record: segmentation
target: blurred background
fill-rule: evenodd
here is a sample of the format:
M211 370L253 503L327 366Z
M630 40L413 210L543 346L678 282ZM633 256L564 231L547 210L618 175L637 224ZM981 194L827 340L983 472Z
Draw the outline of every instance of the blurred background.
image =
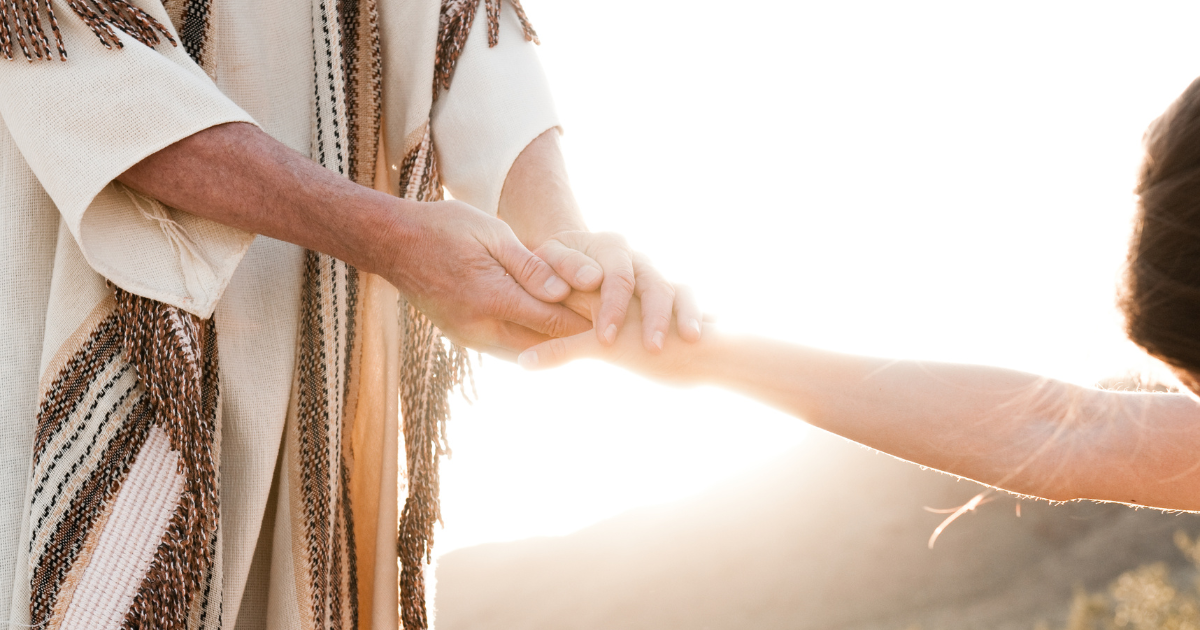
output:
M622 232L674 279L692 285L722 326L830 349L866 354L1001 365L1087 384L1130 375L1158 378L1162 370L1123 338L1113 299L1134 211L1133 189L1143 129L1200 73L1200 6L1184 2L861 2L612 0L606 3L523 0L543 43L539 52L557 99L573 185L593 229ZM922 509L958 507L980 487L878 455L809 429L799 420L716 389L670 389L589 361L538 374L486 357L475 372L479 399L456 404L449 434L454 456L443 464L444 529L437 532L437 628L928 628L1060 626L1096 592L1118 606L1107 586L1131 570L1166 562L1145 588L1166 588L1195 572L1178 531L1200 532L1195 518L1097 505L1048 506L999 497L958 520L931 551L926 540L944 516Z

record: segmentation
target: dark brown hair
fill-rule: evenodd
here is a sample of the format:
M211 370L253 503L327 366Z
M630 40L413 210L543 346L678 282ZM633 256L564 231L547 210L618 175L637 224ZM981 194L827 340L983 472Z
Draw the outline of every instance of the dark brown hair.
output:
M1129 338L1153 355L1178 368L1200 374L1200 79L1196 79L1183 93L1148 129L1144 138L1145 155L1137 183L1138 210L1119 302L1126 318L1126 327Z

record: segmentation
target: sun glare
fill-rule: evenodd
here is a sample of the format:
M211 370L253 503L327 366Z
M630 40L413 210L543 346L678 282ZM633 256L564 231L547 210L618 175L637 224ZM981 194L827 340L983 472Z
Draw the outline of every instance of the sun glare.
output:
M1142 131L1200 71L1194 29L1200 9L1192 3L1015 2L1002 5L954 2L799 2L767 0L753 4L651 0L592 3L523 1L542 38L541 56L556 95L573 184L593 228L623 232L676 280L693 285L722 325L797 342L857 353L996 364L1086 383L1150 364L1121 334L1113 297L1134 207L1132 193ZM479 402L456 405L450 432L455 457L444 466L444 530L438 532L438 554L476 543L567 533L637 506L678 499L766 461L800 442L807 430L800 421L721 391L666 389L593 362L535 375L488 357L477 371Z

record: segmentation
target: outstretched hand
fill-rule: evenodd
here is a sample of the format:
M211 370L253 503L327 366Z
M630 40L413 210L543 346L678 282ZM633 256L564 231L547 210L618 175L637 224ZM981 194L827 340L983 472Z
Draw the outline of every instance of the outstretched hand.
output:
M644 321L642 301L636 297L628 302L622 327L611 344L606 345L591 331L545 341L522 352L518 358L518 363L527 369L545 369L559 366L581 358L601 359L654 379L678 383L688 382L694 378L694 361L704 347L716 341L706 328L703 343L686 342L675 325L669 325L662 349L650 351L645 347L640 334ZM575 291L563 304L583 316L594 320L604 305L600 292L584 293ZM705 327L704 317L697 317L698 326Z
M613 344L626 322L630 321L628 310L634 298L640 303L640 313L635 324L645 349L654 353L662 351L673 329L680 338L694 343L701 338L702 314L690 289L667 281L643 254L633 251L619 234L582 231L564 231L551 236L536 249L535 254L547 263L577 291L599 293L589 299L598 301L591 313L597 342L605 346Z

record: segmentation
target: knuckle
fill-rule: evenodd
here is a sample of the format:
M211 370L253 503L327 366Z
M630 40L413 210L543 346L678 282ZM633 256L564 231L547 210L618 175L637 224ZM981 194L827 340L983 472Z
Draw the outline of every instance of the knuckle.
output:
M551 238L539 245L535 251L535 255L544 258L552 256L567 256L574 250L565 246L555 238Z
M610 279L615 283L615 287L631 294L636 284L636 280L634 275L631 270L625 269L619 269L612 272Z
M561 312L555 311L547 316L543 321L543 333L556 338L555 341L560 341L558 338L565 336L567 327L565 319Z
M539 271L541 271L543 261L535 256L527 256L520 264L520 269L516 270L520 278L528 280L534 278Z
M548 358L554 360L561 358L567 354L567 344L562 338L557 338L552 340L545 346L547 351Z
M671 315L669 310L659 310L648 315L647 319L655 329L664 329L670 326Z

